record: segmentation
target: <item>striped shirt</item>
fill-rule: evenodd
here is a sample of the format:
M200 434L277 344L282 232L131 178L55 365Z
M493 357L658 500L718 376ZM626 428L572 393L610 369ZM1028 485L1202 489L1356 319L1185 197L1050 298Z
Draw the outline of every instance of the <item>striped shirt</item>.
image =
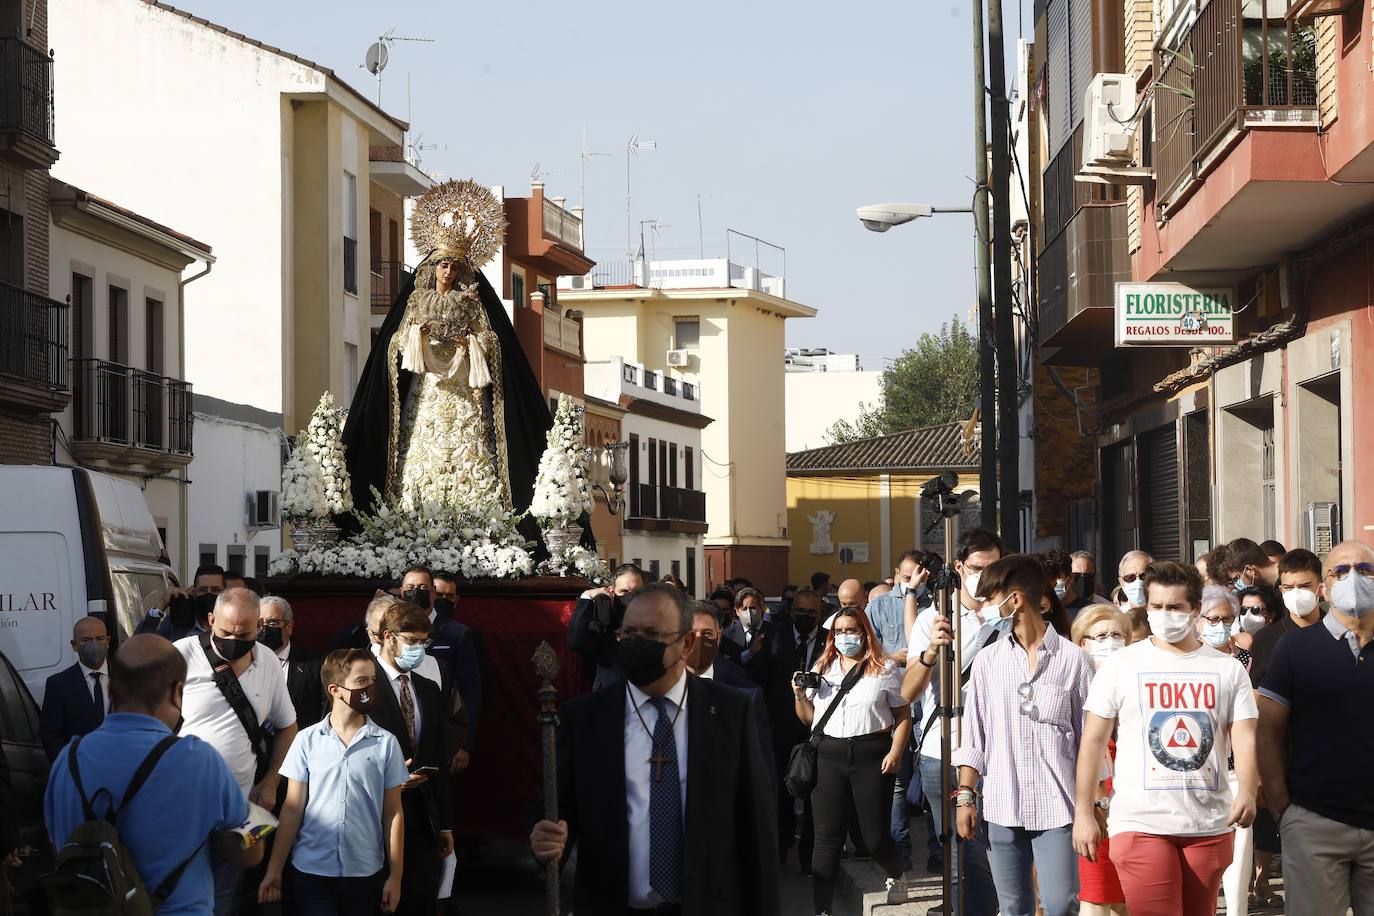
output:
M1095 670L1089 655L1049 628L1038 651L1036 670L1031 674L1028 655L1013 633L995 642L977 654L965 696L965 743L953 753L953 765L971 767L983 775L984 816L989 823L1032 830L1054 829L1073 823L1076 761L1081 740L1084 705Z

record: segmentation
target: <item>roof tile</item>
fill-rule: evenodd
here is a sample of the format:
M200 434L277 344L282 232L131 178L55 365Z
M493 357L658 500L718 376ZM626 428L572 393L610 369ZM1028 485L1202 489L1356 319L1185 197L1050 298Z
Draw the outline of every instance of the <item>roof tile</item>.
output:
M839 471L939 470L978 467L978 457L974 443L965 439L962 423L954 422L790 453L786 456L788 472Z

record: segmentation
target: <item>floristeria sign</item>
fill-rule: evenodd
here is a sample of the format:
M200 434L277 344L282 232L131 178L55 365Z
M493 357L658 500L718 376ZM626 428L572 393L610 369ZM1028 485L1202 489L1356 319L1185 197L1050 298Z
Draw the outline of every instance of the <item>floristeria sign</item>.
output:
M1118 347L1141 346L1204 346L1234 342L1233 290L1224 288L1195 289L1182 284L1167 283L1117 283L1115 289L1115 342Z

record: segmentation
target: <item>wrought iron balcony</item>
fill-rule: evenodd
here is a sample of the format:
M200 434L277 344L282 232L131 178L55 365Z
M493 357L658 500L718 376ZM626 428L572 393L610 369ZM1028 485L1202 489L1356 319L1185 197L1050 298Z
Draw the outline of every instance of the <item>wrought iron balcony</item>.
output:
M52 57L14 37L0 38L0 154L21 167L47 169L57 160L57 152L54 146L54 117L53 62Z
M399 294L400 290L412 271L402 262L382 262L371 266L371 304L373 309L384 311L390 308Z
M1154 128L1153 159L1161 202L1168 203L1206 168L1214 151L1235 132L1257 126L1274 125L1318 127L1315 27L1286 18L1295 0L1181 0L1155 53Z
M0 384L0 400L46 411L59 410L66 404L69 389L67 352L69 335L68 306L10 284L0 283Z
M641 484L632 489L629 517L647 520L680 521L702 523L706 522L705 492L664 485Z
M134 461L161 466L176 466L186 463L192 454L192 418L190 383L99 359L76 360L76 379L74 387L74 446L80 457L113 463Z

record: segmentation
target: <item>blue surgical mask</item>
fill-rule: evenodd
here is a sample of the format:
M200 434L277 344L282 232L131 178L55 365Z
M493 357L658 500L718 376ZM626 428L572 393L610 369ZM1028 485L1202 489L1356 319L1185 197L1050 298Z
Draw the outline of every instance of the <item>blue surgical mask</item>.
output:
M842 653L845 657L852 658L858 655L862 647L862 636L851 634L837 634L834 641L837 650Z
M1013 621L1013 617L999 617L988 624L992 629L1000 634L1004 634L1012 629Z
M416 646L400 645L400 651L396 657L396 666L402 670L409 671L418 668L422 663L426 653L424 646Z
M1224 623L1205 623L1201 629L1201 638L1207 644L1215 648L1219 648L1227 644L1230 638L1230 626Z
M1138 607L1145 606L1146 591L1144 581L1138 578L1135 581L1123 583L1121 586L1123 593L1133 607Z
M1338 580L1331 589L1331 606L1341 613L1357 617L1362 617L1374 612L1374 579L1368 578L1353 570L1343 578Z
M1056 596L1062 599L1068 592L1068 587L1066 582L1060 580L1055 583L1054 589Z
M1237 577L1232 584L1233 591L1238 592L1250 586L1242 577Z

